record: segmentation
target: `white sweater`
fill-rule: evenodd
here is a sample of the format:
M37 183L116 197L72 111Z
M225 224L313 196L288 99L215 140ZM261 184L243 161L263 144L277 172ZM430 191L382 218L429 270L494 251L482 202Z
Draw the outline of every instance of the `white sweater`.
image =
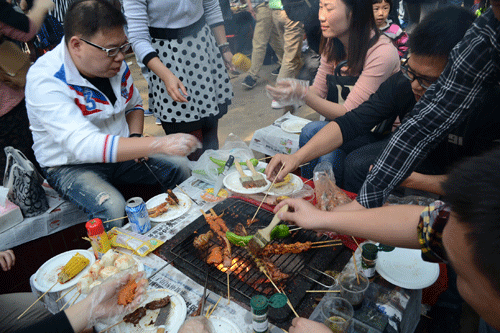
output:
M123 61L119 74L109 79L117 100L113 106L106 96L87 80L81 76L71 58L63 39L57 47L37 60L28 71L26 89L26 104L34 141L33 149L38 162L43 167L49 167L72 164L116 162L116 156L119 137L129 137L129 128L126 119L126 113L139 109L143 110L140 94L133 84L132 76L127 65Z
M213 25L223 22L223 19L218 0L124 0L123 3L128 26L128 37L133 46L134 53L142 61L145 56L155 51L151 45L151 38L149 32L149 27L176 29L186 27L198 21L204 14L207 25Z

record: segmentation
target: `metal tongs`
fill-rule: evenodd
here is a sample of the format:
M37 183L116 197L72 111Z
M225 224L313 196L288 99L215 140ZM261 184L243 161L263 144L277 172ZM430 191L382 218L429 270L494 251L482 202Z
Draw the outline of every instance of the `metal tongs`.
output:
M207 272L204 287L202 298L202 300L200 314L201 315L203 316L205 312L204 310L206 302L207 297L206 293L207 291L207 287L209 275L209 270L207 270Z
M299 272L299 274L308 279L320 285L325 288L330 289L336 286L337 285L337 281L334 277L323 272L319 270L309 266L307 266L307 268L315 271L318 273L323 275L333 280L333 283L331 285L327 285L320 282L306 275L301 272Z

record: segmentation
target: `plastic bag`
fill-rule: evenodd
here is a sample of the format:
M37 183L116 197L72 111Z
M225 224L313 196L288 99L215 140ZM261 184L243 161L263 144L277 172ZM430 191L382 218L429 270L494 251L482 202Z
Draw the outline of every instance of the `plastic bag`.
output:
M335 183L335 179L331 163L325 161L320 163L314 168L313 175L314 175L315 193L317 200L317 208L326 211L332 211L335 207L347 204L352 201L345 192L340 189Z
M231 133L226 140L224 146L218 150L206 150L197 161L190 162L190 166L193 176L209 184L215 184L219 174L223 171L225 163L229 157L229 155L233 155L235 158L244 163L247 159L249 160L254 158L253 152L246 144L246 143L237 136ZM236 171L234 165L226 174ZM219 164L215 163L214 160L218 161ZM241 167L246 168L246 164Z
M212 323L206 317L202 316L195 316L197 317L192 317L183 323L178 332L179 333L190 333L194 332L199 333L215 333L216 331Z

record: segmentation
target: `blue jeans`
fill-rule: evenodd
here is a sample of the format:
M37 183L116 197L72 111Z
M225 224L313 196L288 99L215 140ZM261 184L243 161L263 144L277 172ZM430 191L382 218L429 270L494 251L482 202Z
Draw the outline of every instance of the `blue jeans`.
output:
M139 185L143 184L154 185L158 182L144 164L131 161L115 163L96 163L69 165L47 168L44 171L48 183L65 199L75 204L88 214L89 219L98 218L104 221L121 217L125 215L125 200L122 194L112 184L122 184ZM189 177L190 173L187 159L178 157L158 155L149 159L147 163L161 182L163 188L172 188ZM105 224L106 231L115 226L122 226L124 221L119 220Z
M309 164L301 168L301 175L305 178L312 178L315 166L321 162L326 161L330 162L332 165L336 183L339 187L344 188L344 165L347 154L348 154L362 146L375 142L378 140L375 136L370 133L357 137L357 138L345 143L337 149L316 159L310 161ZM299 139L299 146L302 147L317 133L330 122L326 121L316 121L307 124L302 130Z

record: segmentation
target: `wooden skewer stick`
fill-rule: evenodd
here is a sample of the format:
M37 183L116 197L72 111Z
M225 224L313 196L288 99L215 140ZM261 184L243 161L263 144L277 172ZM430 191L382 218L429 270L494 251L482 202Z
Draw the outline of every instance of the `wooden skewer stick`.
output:
M125 321L123 320L120 321L115 324L113 324L113 325L106 328L100 331L99 333L101 333L105 332L114 327L122 323L123 322Z
M125 219L126 217L128 220L128 216L123 216L125 217L121 217L105 221L101 222L104 223L106 223L114 221L121 219Z
M359 249L359 247L360 247L358 242L357 241L354 236L351 236L353 240Z
M214 311L218 304L222 298L222 296L220 296L218 300L214 306L212 308L207 318L211 318L210 317Z
M269 192L272 188L274 185L277 178L276 176L268 190L266 192L264 197L258 207L258 208L252 218L251 220L252 222L255 218L262 205L266 198ZM278 172L277 176L278 175L282 170L285 165L286 164L282 164L282 166Z
M269 156L267 157L266 157L258 159L258 161L266 160L271 158L274 156Z
M208 318L210 310L210 309L212 306L213 305L209 305L206 312L205 317Z
M355 271L357 282L359 286L360 283L359 274L358 272L356 260L354 252L353 254L353 260Z
M57 281L45 292L35 301L20 315L17 317L17 321L18 320L31 308L41 299L55 286L58 284L58 281Z
M303 164L298 166L301 167L306 166L310 164L310 162L306 163Z
M65 296L72 290L78 286L76 285L75 285L71 288L56 300L55 302L57 302L63 298Z
M323 248L328 247L333 247L338 246L343 244L341 243L335 243L333 244L328 244L316 246L312 246L311 249Z
M309 179L304 182L304 184L311 181L312 180L314 179L312 178Z
M303 228L301 227L296 227L298 228L290 229L289 228L289 232L292 232L297 231Z
M81 295L81 292L78 292L78 295L75 299L71 304L70 307L73 306L78 299Z
M285 291L280 290L276 285L269 275L264 271L263 272L265 275L273 285L275 288L279 293L283 293L287 298L287 303L292 311L296 316L296 317L300 317L299 316L293 307L291 303L288 298L284 292Z
M74 300L75 296L79 297L77 296L79 296L78 293L74 293L76 294L74 295L64 304L60 310L61 311L66 308L66 307L70 302Z
M327 243L339 243L343 242L339 239L332 239L323 241L312 242L312 245L315 245Z
M182 188L177 185L175 186L188 197L192 202L196 203Z
M229 268L226 272L227 276L227 289L228 299L228 303L226 304L230 305L230 288L229 273Z
M306 290L307 293L317 293L315 292L320 293L338 293L342 292L339 290Z

